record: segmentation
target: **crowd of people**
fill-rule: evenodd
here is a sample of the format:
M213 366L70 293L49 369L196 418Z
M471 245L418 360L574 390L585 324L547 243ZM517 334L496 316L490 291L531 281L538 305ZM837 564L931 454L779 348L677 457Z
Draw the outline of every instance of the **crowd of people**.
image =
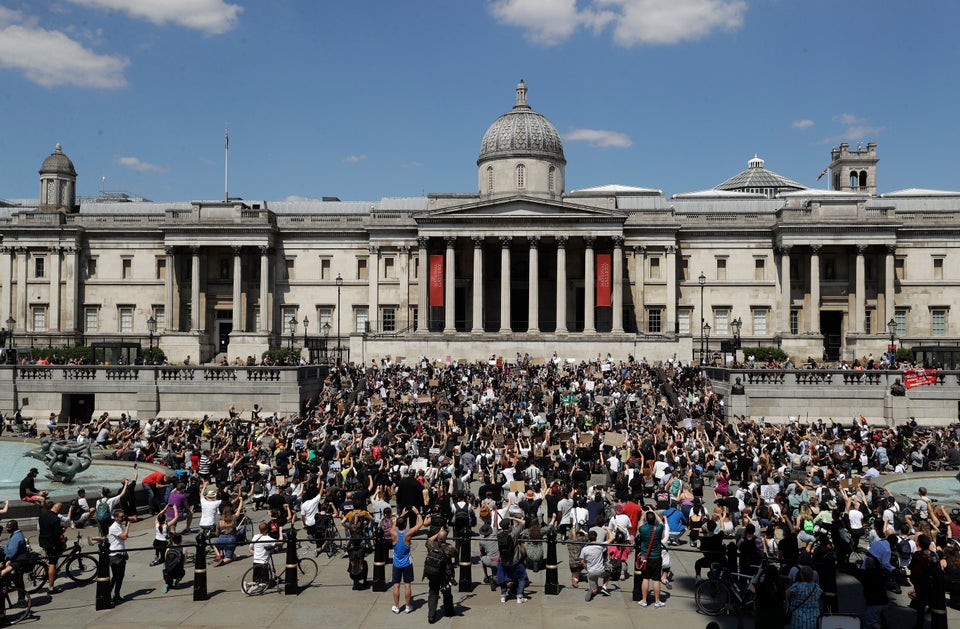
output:
M662 591L673 587L669 555L681 545L700 554L695 566L697 578L722 571L751 575L751 589L781 593L780 597L757 596L756 614L789 614L796 629L812 628L821 610L838 610L836 571L849 570L865 583L868 627L879 626L889 591L910 575L910 595L921 623L925 609L942 604L936 595L960 580L960 517L924 494L898 500L877 482L884 474L960 464L957 427L923 428L911 420L894 427L870 426L862 418L772 425L730 415L702 370L674 361L533 359L519 355L513 362L495 358L480 363L417 361L331 368L320 395L295 416L229 408L222 418L133 420L103 417L85 426L52 426L55 436L93 442L128 459L162 465L166 471L131 480L115 496L102 492L113 517L101 532L120 557L126 520L138 514L130 498L138 481L146 492L157 530L158 565L170 537L193 533L194 512L199 513L198 529L217 547L217 566L233 561L235 548L255 532L249 522L266 518L260 533L279 540L284 528L299 519L320 551L338 522L348 539L349 571L357 590L366 586L368 539L380 533L393 545L394 612L411 611L411 540L422 528L431 557L429 621L436 621L441 596L445 614L456 613L448 594L458 553L455 544L468 543L492 589L499 588L501 601L526 602L529 574L544 569L546 540L555 536L567 546L570 587L584 587L586 600L609 594L614 582L636 575L634 597L642 608L659 609L669 602ZM85 500L68 517L101 520ZM787 597L789 608L764 605Z

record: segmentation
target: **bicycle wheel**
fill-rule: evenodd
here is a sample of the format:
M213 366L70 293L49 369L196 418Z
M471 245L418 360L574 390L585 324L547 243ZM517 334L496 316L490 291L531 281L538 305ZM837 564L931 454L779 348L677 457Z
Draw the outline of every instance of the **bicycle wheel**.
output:
M33 564L28 573L24 573L24 587L31 592L38 592L47 585L48 577L47 565L43 560L39 560Z
M97 556L91 553L85 553L76 555L68 559L64 568L64 572L69 579L75 582L83 584L92 582L96 577L98 569L98 561Z
M3 595L5 598L5 613L4 622L8 625L16 624L31 615L32 602L28 593L23 589L7 585L3 589Z
M263 582L259 582L254 579L255 568L251 566L243 575L241 581L241 588L244 593L249 596L255 596L264 593L268 588L268 584Z
M298 585L302 588L310 586L314 581L318 574L318 564L313 558L300 558L298 561Z
M710 580L700 582L696 587L695 594L695 600L699 611L704 614L715 616L720 615L724 613L730 600L731 596L728 586L720 581Z

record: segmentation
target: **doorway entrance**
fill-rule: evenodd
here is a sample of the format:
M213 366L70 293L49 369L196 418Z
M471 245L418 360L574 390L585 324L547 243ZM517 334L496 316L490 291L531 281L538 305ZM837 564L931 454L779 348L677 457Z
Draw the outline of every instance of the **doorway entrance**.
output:
M227 353L229 348L229 337L233 328L232 311L217 311L217 318L215 321L215 336L217 340L217 353Z
M72 423L87 423L91 421L94 412L95 400L95 394L80 393L62 394L61 416L65 417Z
M820 327L824 340L824 350L829 361L838 361L840 357L842 345L842 330L843 312L837 311L822 311L820 314Z

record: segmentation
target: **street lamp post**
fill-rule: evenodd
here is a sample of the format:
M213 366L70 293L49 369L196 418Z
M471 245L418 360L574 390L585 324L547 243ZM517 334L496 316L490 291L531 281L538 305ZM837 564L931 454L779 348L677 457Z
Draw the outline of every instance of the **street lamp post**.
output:
M331 326L328 320L322 325L323 331L323 335L324 339L323 342L324 362L328 357L328 340Z
M709 336L711 328L709 323L705 322L702 329L705 335L705 348L706 354L709 354Z
M341 361L341 312L340 314L341 306L341 291L344 280L339 272L336 278L337 294L337 355L338 365Z
M304 329L303 334L303 348L308 350L308 359L311 363L313 362L312 357L310 351L307 346L308 344L308 340L309 320L306 315L303 320L303 325Z
M891 365L894 363L896 354L896 338L897 324L896 319L892 318L887 322L887 327L890 337L890 343L888 347L888 351L890 355L890 361Z
M292 353L293 349L294 338L298 322L295 316L296 315L292 315L288 323L290 336L289 349Z
M740 348L741 340L740 333L742 325L742 321L739 316L731 321L731 325L733 334L733 362L736 363L737 359L737 352Z
M6 323L8 334L9 347L12 349L14 346L14 336L15 320L11 315L6 321Z
M151 360L153 359L152 355L153 345L153 338L157 328L157 320L152 316L147 319L147 324L149 335L149 344L151 356Z
M698 278L700 289L700 304L701 324L700 347L700 357L699 361L702 366L704 359L704 329L703 327L705 323L704 310L704 288L706 280L706 276L702 270Z

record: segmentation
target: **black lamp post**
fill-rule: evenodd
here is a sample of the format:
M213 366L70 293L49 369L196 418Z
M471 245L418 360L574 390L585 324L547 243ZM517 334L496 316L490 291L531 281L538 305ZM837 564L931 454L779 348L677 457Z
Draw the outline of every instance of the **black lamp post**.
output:
M324 357L325 362L328 356L328 340L331 326L330 326L329 320L322 325L323 331L323 347Z
M149 334L150 360L153 360L153 338L157 328L157 320L152 316L147 319L147 325Z
M337 294L337 347L338 365L341 360L341 348L340 344L341 340L341 291L344 280L339 272L336 278Z
M731 321L731 325L733 333L733 347L735 352L740 349L741 345L741 338L740 334L742 326L742 321L740 317L738 317Z
M890 337L890 343L887 351L890 353L891 364L894 362L896 354L896 338L897 324L896 319L892 318L887 322L887 327Z
M706 354L709 354L709 336L711 328L709 323L705 322L702 329L705 335L705 348Z
M15 319L11 316L6 320L7 338L11 350L14 346L14 341L13 343L14 335Z
M294 338L298 322L295 316L293 314L288 322L288 327L290 336L289 349L292 353L293 349Z
M702 366L704 359L704 329L703 327L705 323L704 310L704 288L706 280L706 276L702 270L698 278L700 289L700 304L701 324L700 347L700 363Z

